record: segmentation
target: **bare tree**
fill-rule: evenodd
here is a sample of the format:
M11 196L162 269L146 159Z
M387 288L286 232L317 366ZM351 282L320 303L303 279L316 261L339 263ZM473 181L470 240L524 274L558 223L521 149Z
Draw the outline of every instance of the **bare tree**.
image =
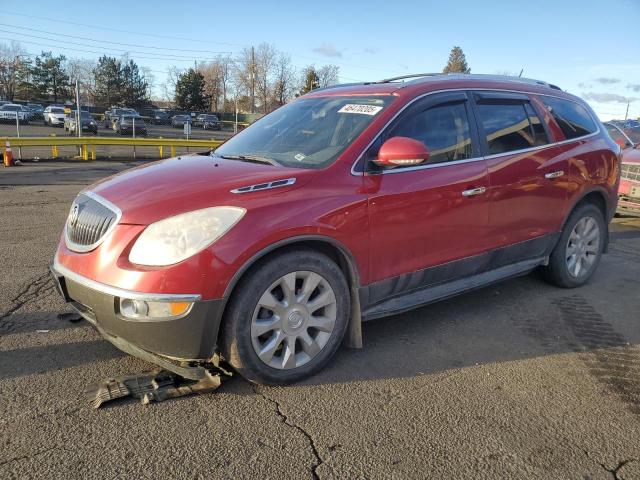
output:
M329 65L325 65L320 68L316 71L319 81L319 87L325 87L339 83L339 67L335 65Z
M295 88L296 78L296 73L291 63L291 58L288 54L280 53L276 62L275 69L273 87L273 106L277 107L285 104L293 97Z
M224 105L226 94L226 84L229 74L229 68L224 59L219 58L209 63L204 63L200 65L198 69L202 74L205 80L204 94L210 98L210 107L212 111L218 111Z
M0 96L11 101L13 100L17 89L24 75L28 74L28 58L27 53L18 42L13 41L9 44L4 43L0 44Z
M256 75L257 71L255 47L251 47L242 49L235 71L235 83L249 99L249 109L250 113L255 113L256 82ZM236 96L239 96L240 92L236 90Z
M172 66L167 69L167 75L164 83L160 84L160 88L161 94L162 99L167 102L172 102L175 96L176 86L181 72L176 66Z
M256 82L258 98L262 109L262 113L269 113L272 88L272 78L275 70L278 53L272 45L265 43L261 43L256 50Z
M81 98L88 103L94 103L94 96L96 84L94 71L97 66L97 62L92 59L72 58L66 61L66 71L72 83L77 79L79 83Z

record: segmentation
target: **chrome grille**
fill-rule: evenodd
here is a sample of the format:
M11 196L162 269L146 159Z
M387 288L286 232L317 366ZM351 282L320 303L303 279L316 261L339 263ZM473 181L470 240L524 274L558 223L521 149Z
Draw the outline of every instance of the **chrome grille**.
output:
M627 164L623 164L621 168L621 177L627 180L640 181L640 165Z
M95 249L120 220L121 212L116 206L99 196L90 192L87 192L78 196L73 203L65 227L65 236L67 245L72 251L85 252Z

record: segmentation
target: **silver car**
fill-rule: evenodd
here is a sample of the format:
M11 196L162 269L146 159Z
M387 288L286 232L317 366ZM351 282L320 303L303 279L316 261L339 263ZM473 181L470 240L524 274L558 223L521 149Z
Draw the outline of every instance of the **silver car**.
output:
M45 125L52 126L62 127L64 125L65 117L64 107L52 106L48 106L43 113L43 121Z

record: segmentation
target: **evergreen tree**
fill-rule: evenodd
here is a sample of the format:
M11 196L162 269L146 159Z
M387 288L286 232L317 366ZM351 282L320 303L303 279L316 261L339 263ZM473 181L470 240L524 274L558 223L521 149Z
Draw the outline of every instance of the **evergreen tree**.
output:
M121 75L123 84L122 97L123 104L129 107L133 107L139 109L149 105L148 90L148 84L141 74L137 65L133 60L130 60L121 67Z
M97 66L94 71L95 79L95 89L94 96L96 104L108 107L115 105L122 105L124 100L122 95L124 88L124 80L120 63L116 58L105 55L99 58Z
M42 52L42 55L36 57L34 63L31 68L31 81L34 92L39 98L46 99L52 98L54 102L65 100L70 97L70 91L69 78L64 67L65 56L61 55L54 58L51 52Z
M176 83L175 96L175 102L179 108L187 110L202 110L206 108L206 101L204 91L205 83L204 76L200 72L191 68L180 75Z
M451 50L447 64L444 69L442 73L460 73L469 74L471 70L466 61L465 55L461 48L455 45Z
M320 87L320 80L318 74L313 66L309 66L304 69L303 75L303 82L300 90L299 95L303 95L311 91Z

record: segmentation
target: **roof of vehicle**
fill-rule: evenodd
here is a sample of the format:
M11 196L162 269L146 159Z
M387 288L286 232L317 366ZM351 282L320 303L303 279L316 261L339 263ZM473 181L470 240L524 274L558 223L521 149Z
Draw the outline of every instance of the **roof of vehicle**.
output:
M332 86L316 89L303 97L337 96L342 95L350 96L367 95L391 95L412 97L419 94L445 89L474 89L491 88L563 96L576 98L556 86L540 80L518 77L495 75L473 74L459 74L416 74L386 79L374 82L352 83Z

